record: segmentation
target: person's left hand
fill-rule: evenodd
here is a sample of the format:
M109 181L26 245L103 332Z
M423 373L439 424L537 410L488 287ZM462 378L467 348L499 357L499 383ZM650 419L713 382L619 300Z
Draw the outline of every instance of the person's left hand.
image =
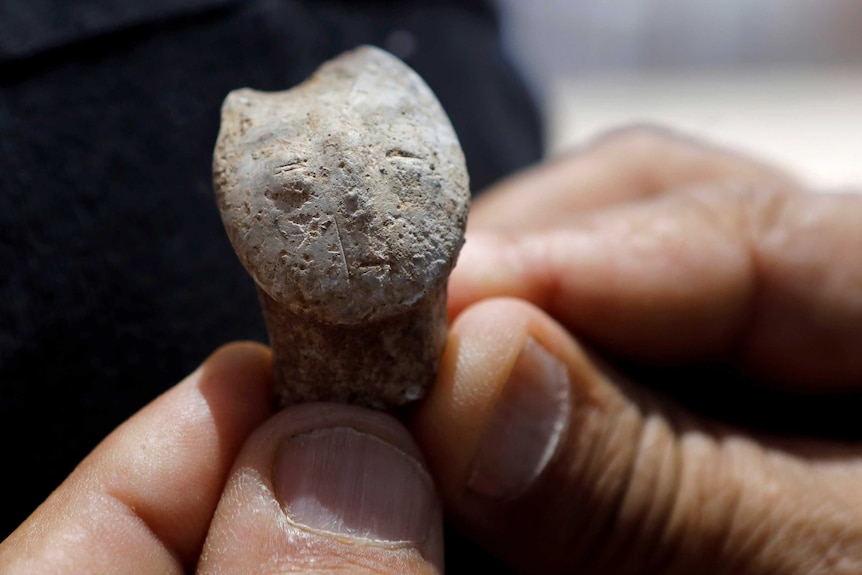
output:
M404 427L391 417L359 408L326 404L297 405L273 415L270 397L270 355L266 347L254 344L233 344L218 351L190 376L128 420L99 445L33 515L0 545L0 572L7 574L58 573L122 573L126 574L334 572L412 574L442 571L442 532L439 500L417 447ZM7 473L27 473L25 469L7 469Z

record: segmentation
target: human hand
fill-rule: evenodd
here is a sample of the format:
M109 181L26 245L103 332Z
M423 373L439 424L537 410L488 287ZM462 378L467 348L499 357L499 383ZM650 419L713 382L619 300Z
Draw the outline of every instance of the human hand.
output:
M718 424L698 420L615 373L571 336L619 354L663 365L703 358L733 360L781 385L851 387L859 378L860 307L853 295L861 274L848 246L859 245L857 198L800 195L779 190L794 186L787 178L741 159L647 132L610 140L582 156L524 175L477 205L470 242L452 282L453 329L436 388L418 411L414 428L431 461L448 508L467 532L521 572L711 572L780 573L857 572L860 564L860 460L858 447L761 439ZM343 406L299 406L271 416L267 351L257 346L238 346L217 353L204 367L130 420L97 448L41 508L0 547L2 572L298 572L330 571L412 573L440 569L442 547L438 505L419 455L403 428L389 417ZM819 230L799 250L793 226ZM637 202L632 199L682 187L690 189ZM392 481L356 481L373 470ZM521 195L526 188L539 194L525 207ZM740 181L765 190L750 194L739 187ZM809 289L809 274L816 274L819 290ZM362 485L361 495L349 496L351 485ZM522 300L485 298L511 294Z
M0 571L3 575L46 573L128 574L215 573L428 573L442 570L442 532L438 498L417 449L405 428L390 416L354 407L318 404L292 407L273 415L271 406L270 355L265 346L235 343L218 351L194 373L135 415L104 440L26 522L0 545Z
M450 304L454 320L438 383L417 413L415 431L441 489L446 512L469 535L520 573L719 573L778 574L862 573L862 445L782 437L698 417L652 389L679 365L710 364L710 375L742 372L779 394L809 392L812 406L820 393L861 391L862 380L862 196L808 194L788 176L745 158L656 130L635 130L610 136L589 149L532 170L499 186L477 202L468 227L468 240L450 284ZM625 378L599 355L651 366L657 382ZM757 389L732 385L723 390L741 409ZM761 406L763 421L776 416L768 404ZM706 380L690 379L686 388L706 387Z

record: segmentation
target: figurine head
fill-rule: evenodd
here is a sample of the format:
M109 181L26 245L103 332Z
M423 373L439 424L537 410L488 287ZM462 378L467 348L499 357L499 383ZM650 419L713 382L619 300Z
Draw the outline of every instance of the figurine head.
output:
M322 66L312 78L291 90L271 94L245 89L234 91L225 100L214 160L216 195L226 230L242 262L262 290L293 313L312 316L325 323L349 324L380 319L397 314L444 286L462 244L469 200L468 177L458 139L443 109L422 79L394 56L376 48L362 47Z

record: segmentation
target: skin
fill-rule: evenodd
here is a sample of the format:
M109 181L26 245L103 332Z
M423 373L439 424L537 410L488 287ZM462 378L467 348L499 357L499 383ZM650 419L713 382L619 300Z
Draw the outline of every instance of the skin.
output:
M612 134L590 147L513 177L478 201L471 216L467 243L450 284L451 332L436 385L406 426L393 418L346 406L302 406L273 416L269 407L268 350L253 344L232 345L218 352L197 372L138 413L106 439L0 548L0 572L49 572L136 573L231 572L316 572L425 573L443 569L434 543L411 552L370 545L361 562L325 534L305 534L304 554L277 543L279 510L244 515L244 510L267 501L265 494L233 488L241 474L270 467L274 443L297 429L349 426L367 431L409 453L423 452L448 517L492 556L521 573L859 573L862 569L862 449L859 444L755 431L699 416L655 390L655 382L626 376L607 358L649 365L658 381L678 365L695 362L734 367L779 394L803 390L814 395L858 390L862 377L862 266L857 251L862 242L862 199L857 195L811 195L785 174L735 154L659 130L638 129ZM571 398L565 431L549 463L531 483L512 497L485 497L470 487L470 470L498 398L526 341L536 341L565 368ZM197 498L176 498L175 492L194 486ZM308 563L309 552L326 564Z

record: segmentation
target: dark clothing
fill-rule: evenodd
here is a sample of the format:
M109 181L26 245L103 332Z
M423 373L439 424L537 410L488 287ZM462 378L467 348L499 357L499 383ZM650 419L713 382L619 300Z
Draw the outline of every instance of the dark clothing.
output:
M216 211L211 184L211 153L217 135L220 103L230 89L245 86L266 90L283 90L305 79L321 62L363 42L402 50L405 61L426 79L450 115L464 147L474 189L481 189L513 170L540 159L539 119L526 91L501 51L493 10L483 1L352 2L252 0L7 0L0 5L0 435L7 464L3 482L7 494L0 513L0 536L9 534L107 433L163 390L177 382L219 345L236 339L266 340L253 283L236 259Z

